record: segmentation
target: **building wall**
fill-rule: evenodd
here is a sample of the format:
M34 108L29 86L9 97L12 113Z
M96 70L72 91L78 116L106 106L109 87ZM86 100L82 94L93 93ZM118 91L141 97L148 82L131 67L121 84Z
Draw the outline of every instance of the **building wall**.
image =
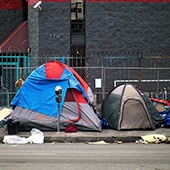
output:
M43 2L42 6L43 8L41 12L37 9L33 9L33 5L29 6L28 11L28 27L29 33L28 31L29 37L29 48L30 48L32 52L34 52L38 49L40 53L46 53L43 55L58 55L59 51L68 52L70 48L70 2Z
M126 50L137 49L143 50L156 49L170 49L170 14L170 3L163 3L155 2L151 3L131 2L91 2L87 1L86 4L86 50L99 50L103 49L107 51L117 50L122 49Z
M30 5L28 8L28 47L30 50L30 52L34 52L36 55L39 50L39 14L38 10L33 9L32 5L31 7Z
M18 27L22 21L23 19L23 13L22 9L23 3L22 5L22 0L3 0L1 1L0 2L0 44Z
M86 0L86 51L100 50L109 51L122 49L126 50L141 49L147 50L158 49L170 49L170 21L169 23L170 15L170 1L166 0L126 0L126 2L122 2L123 0L102 0ZM44 0L42 6L44 10L33 9L33 5L38 1L34 0L28 0L28 25L29 47L32 51L43 51L47 54L49 51L57 55L57 51L70 51L70 0ZM5 0L0 2L0 44L19 26L23 19L22 0Z

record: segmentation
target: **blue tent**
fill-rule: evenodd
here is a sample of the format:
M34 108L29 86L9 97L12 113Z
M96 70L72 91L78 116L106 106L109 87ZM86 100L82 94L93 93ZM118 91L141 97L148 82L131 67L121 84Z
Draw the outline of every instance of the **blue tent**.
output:
M13 100L11 104L14 110L12 115L12 119L19 119L21 122L21 126L25 129L33 124L39 127L45 125L45 127L50 126L50 129L54 124L52 123L57 121L56 118L58 114L58 104L56 103L55 96L56 96L55 91L56 86L62 86L62 100L60 104L60 116L61 124L63 124L63 130L68 126L68 122L76 125L82 130L101 130L99 120L96 115L92 104L94 100L88 96L92 96L92 91L88 86L90 94L86 94L85 90L81 84L82 82L78 81L76 77L73 72L68 69L68 66L64 68L61 66L65 65L58 62L49 62L34 70L26 80ZM83 117L93 124L87 124L89 123L80 119ZM56 129L56 125L55 127L51 129Z

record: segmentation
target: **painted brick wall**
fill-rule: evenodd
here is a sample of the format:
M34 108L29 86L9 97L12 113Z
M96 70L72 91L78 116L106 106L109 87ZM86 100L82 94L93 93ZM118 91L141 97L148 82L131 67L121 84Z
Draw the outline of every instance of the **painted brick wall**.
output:
M14 9L12 10L16 9L14 10L18 9L22 9L23 7L23 0L1 0L0 3L0 9Z
M123 49L127 50L134 49L170 49L170 21L169 23L170 17L170 3L134 3L126 2L128 3L114 2L86 2L86 50L99 50L103 49L107 51L114 50Z
M28 8L28 48L29 48L36 53L37 53L37 52L39 49L39 18L38 20L39 14L38 9L33 9L32 5L31 7L30 5Z

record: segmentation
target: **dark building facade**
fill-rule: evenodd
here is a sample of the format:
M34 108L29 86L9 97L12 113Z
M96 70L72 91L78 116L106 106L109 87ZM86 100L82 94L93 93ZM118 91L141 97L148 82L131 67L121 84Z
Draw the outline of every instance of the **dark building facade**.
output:
M42 0L40 6L40 7L34 8L35 4L39 2L36 0L6 0L0 3L0 39L1 49L3 49L2 44L15 29L24 21L28 20L28 26L27 35L28 33L27 47L29 52L28 55L47 55L50 51L50 55L75 55L79 54L85 57L88 51L99 51L130 50L136 49L137 50L143 50L166 49L170 49L170 21L169 23L170 15L170 0L93 0Z
M126 50L135 49L169 49L170 45L170 32L169 30L170 24L169 20L170 16L170 3L162 3L158 2L152 3L148 1L147 3L137 2L87 2L86 5L86 50L97 50L104 49L108 51L112 50L121 49L128 49Z
M166 87L169 94L169 78L170 74L169 70L169 53L167 58L158 54L156 59L150 55L143 55L143 51L166 50L170 50L170 0L42 0L41 2L37 0L2 0L0 4L0 66L7 67L37 67L46 61L42 58L49 57L65 57L69 62L68 66L79 66L78 72L95 92L102 96L100 102L104 97L104 92L128 80L139 82L138 87L144 91L148 91L156 93ZM19 78L19 70L14 69L13 74L7 72L7 69L3 69L3 74L6 75L5 83L7 87ZM20 57L12 58L11 55L3 57L3 52L10 52L23 53ZM94 78L102 78L102 89L95 89ZM128 53L119 57L115 51L124 51ZM13 82L8 78L12 74L15 78ZM152 68L147 71L140 69L144 67ZM114 70L106 69L106 67L116 67ZM140 51L137 53L131 53L131 51ZM29 73L29 68L28 73L24 73L25 78ZM134 67L132 71L126 69ZM85 66L89 68L79 68ZM26 65L29 59L29 65ZM157 83L159 78L160 84ZM140 80L144 80L143 84ZM151 80L148 84L147 80ZM71 56L75 57L72 60ZM15 91L15 86L12 90ZM40 5L36 7L37 3ZM109 55L111 56L108 60Z

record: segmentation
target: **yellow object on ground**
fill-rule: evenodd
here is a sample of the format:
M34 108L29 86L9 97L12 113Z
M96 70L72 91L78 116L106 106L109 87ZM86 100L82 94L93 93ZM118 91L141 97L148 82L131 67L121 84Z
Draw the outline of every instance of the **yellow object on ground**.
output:
M110 143L106 143L106 142L102 140L103 141L93 142L87 142L87 144L108 144Z
M118 140L114 141L114 143L121 144L122 144L122 141L116 141Z

